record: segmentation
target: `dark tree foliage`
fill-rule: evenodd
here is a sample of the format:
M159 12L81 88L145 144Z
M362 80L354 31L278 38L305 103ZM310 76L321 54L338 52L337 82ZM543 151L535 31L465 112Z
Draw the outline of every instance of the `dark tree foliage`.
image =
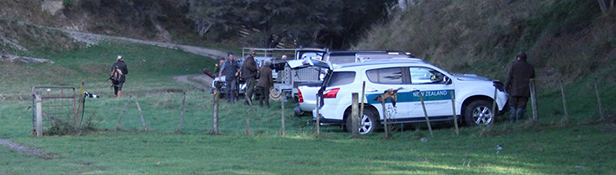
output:
M214 33L219 40L239 38L244 44L262 47L275 47L280 44L289 47L307 46L316 47L345 48L351 45L370 25L383 19L387 16L385 13L386 9L394 0L375 1L371 0L241 0L188 0L187 5L190 10L187 17L193 21L197 32L202 36Z
M81 11L77 11L65 12L66 15L84 15L84 13L94 17L92 18L100 21L89 30L96 32L102 32L109 31L126 35L131 32L139 32L133 35L143 36L146 38L150 38L158 32L155 25L161 25L162 27L176 31L181 31L176 28L188 28L193 22L185 17L188 12L188 7L183 3L179 3L175 0L79 0L77 5Z

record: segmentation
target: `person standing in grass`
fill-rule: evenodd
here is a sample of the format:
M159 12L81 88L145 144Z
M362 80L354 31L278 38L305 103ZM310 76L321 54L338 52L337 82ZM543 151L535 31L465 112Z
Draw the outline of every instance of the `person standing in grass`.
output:
M270 63L269 61L265 61L264 65L260 68L259 73L259 79L257 85L257 91L260 95L259 102L260 106L263 106L263 101L268 106L266 107L270 107L269 100L269 94L270 90L273 85L272 71L270 67Z
M128 69L126 63L125 63L122 55L118 55L117 57L117 61L112 64L111 71L111 76L110 78L112 82L112 85L114 89L114 97L117 98L121 98L123 85L124 84L126 80L126 76L128 73Z
M222 64L221 69L218 75L220 81L222 75L225 75L225 79L226 85L225 84L227 98L227 102L231 104L235 102L236 96L237 81L237 77L239 73L239 68L240 68L237 62L234 58L233 52L228 52L228 59Z
M6 49L2 49L1 55L0 55L2 59L4 59L8 58L8 53L7 55Z
M512 123L523 117L528 99L530 95L529 83L531 79L535 78L535 71L533 66L527 62L527 57L524 52L520 52L516 57L516 61L512 62L510 66L507 74L507 78L505 84L505 91L509 93L509 106L510 116L509 123Z
M252 104L252 95L253 97L256 81L257 71L258 69L256 63L254 59L255 55L256 55L254 51L250 51L249 56L247 56L244 60L241 70L241 78L245 79L246 85L246 92L245 96L246 100L245 103L248 104Z

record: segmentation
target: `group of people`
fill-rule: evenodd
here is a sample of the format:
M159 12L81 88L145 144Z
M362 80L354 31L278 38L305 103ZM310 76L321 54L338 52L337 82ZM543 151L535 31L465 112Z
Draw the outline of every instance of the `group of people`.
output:
M251 104L256 91L259 95L255 99L259 100L261 107L265 103L269 108L269 93L273 85L272 71L270 67L271 62L267 61L259 68L254 60L255 52L251 51L241 66L235 58L233 52L228 52L227 59L221 57L216 71L218 74L219 80L224 74L225 78L227 99L227 103L233 103L237 100L238 94L238 82L241 77L246 83L245 104ZM527 55L523 52L516 54L516 60L510 64L505 83L505 90L509 95L509 113L510 111L509 122L512 123L523 118L530 94L529 85L530 79L535 78L535 71L533 66L527 62ZM118 98L122 96L122 87L126 80L126 76L129 71L122 55L119 55L111 68L110 80L114 89L114 97Z
M264 103L269 107L269 94L270 90L273 86L272 70L271 70L269 61L264 62L263 66L258 67L254 59L255 55L255 51L251 51L247 57L243 59L243 64L240 66L237 60L235 60L233 52L228 52L228 59L221 58L216 70L220 81L223 74L225 77L225 87L227 96L226 98L228 103L234 103L238 96L238 82L240 78L246 83L245 100L245 104L253 105L253 97L256 94L260 94L255 98L262 107Z

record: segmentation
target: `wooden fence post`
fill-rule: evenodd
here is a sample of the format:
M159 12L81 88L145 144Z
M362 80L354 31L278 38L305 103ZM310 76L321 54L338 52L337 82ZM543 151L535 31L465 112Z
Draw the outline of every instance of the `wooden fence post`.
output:
M563 85L563 81L561 79L559 86L560 84L560 88L563 104L564 113L564 117L563 121L565 122L568 122L569 120L568 112L567 108L567 104L565 94Z
M538 121L538 116L537 111L538 113L537 101L535 83L535 79L531 79L529 83L530 83L530 87L529 85L531 96L531 105L533 113L533 121L536 122Z
M423 93L422 95L421 91L417 91L419 95L422 106L426 121L426 123L428 126L428 127L431 137L433 137L433 132L431 126L431 125L427 112L425 105L424 99L423 97Z
M114 126L114 131L117 131L125 113L127 108L130 103L130 99L132 98L130 95L127 101L127 102L123 108L122 112L119 118L118 119L118 120L115 127Z
M80 119L83 120L85 113L85 102L86 98L84 94L85 88L85 82L83 79L80 86L79 96L79 100L81 107L82 111L82 115L80 117L76 115L75 114L73 121L74 119L73 128L77 130L79 126L78 125L78 118L82 118Z
M216 91L215 92L213 99L213 115L212 113L213 119L213 124L211 133L214 134L219 134L218 120L219 118L219 102L220 92Z
M497 99L498 93L497 95L498 90L495 86L494 90L494 94L492 110L492 120L488 125L488 127L492 126L496 121L497 107Z
M364 109L365 93L365 81L363 81L362 88L361 100L360 105L359 117L360 121L357 122L360 124L361 124L361 119L364 117Z
M245 134L247 135L251 135L251 129L250 118L251 112L250 114L251 110L253 113L251 114L257 114L252 103L252 100L247 97L247 100L250 106L250 108L251 109L247 110L246 115L246 129Z
M352 131L352 136L353 138L357 138L359 137L359 133L357 119L359 114L358 93L352 93L352 104L351 121L351 125L350 127ZM347 120L349 120L348 117ZM347 128L349 127L348 125Z
M134 100L138 108L138 112L139 112L141 118L140 118L144 129L147 133L148 131L148 129L146 125L142 111L142 110L138 101L137 97L135 97Z
M40 91L37 91L35 95L36 114L36 136L38 137L42 137L43 133L42 124L43 120L42 113L42 100Z
M603 111L603 107L602 105L600 93L599 91L597 79L595 77L594 82L594 84L596 92L597 99L598 103L600 118L602 120L606 119L605 118Z
M383 113L384 119L384 126L385 134L385 138L391 138L391 134L390 133L389 128L388 113L386 109L386 99L384 98L382 98L381 101ZM374 123L373 124L374 126Z
M281 136L285 136L286 129L285 128L285 112L284 101L285 100L281 99ZM284 98L284 95L283 96Z
M180 119L178 125L178 131L176 132L181 133L182 133L182 128L184 117L185 108L186 92L183 92L183 97L182 101L181 110Z
M456 91L452 91L452 93L450 93L451 97L452 107L454 120L455 130L456 135L459 135L459 130L457 118L455 104L455 96L454 92Z
M316 121L315 126L316 124L316 129L315 133L316 137L320 137L320 119L321 117L319 111L320 105L320 101L318 93L316 96Z

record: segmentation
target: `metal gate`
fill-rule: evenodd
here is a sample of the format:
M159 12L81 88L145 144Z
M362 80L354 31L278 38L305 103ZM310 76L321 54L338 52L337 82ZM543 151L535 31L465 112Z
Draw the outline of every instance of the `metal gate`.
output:
M75 88L67 86L34 86L32 89L32 124L33 122L32 134L36 133L38 137L42 135L43 125L47 128L56 123L68 124L74 127L78 126L77 103L77 98ZM41 116L36 116L38 112Z

